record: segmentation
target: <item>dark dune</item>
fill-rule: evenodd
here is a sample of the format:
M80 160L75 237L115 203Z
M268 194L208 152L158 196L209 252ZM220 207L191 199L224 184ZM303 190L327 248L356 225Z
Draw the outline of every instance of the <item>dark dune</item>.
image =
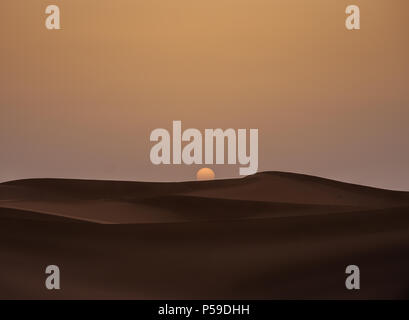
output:
M328 299L409 298L409 193L377 189L298 174L272 172L259 174L242 179L201 182L160 183L49 179L21 180L0 184L0 299L112 298L143 299L226 299L321 298ZM56 263L61 269L61 291L49 291L45 289L45 266ZM361 291L345 290L345 267L351 264L359 265L361 272Z

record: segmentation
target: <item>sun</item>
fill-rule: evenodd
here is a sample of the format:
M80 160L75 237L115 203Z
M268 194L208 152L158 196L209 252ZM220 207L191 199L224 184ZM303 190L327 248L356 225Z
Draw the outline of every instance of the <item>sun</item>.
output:
M196 177L198 181L211 180L215 179L215 174L213 170L209 168L203 168L199 170L198 170L196 174Z

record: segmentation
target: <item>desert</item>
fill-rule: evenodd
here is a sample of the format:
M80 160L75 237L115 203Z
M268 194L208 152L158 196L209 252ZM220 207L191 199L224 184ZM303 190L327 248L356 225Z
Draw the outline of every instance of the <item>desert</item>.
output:
M384 299L409 298L409 192L385 190L346 183L306 175L281 172L265 172L238 179L170 183L53 179L29 179L0 183L0 299L314 299ZM346 290L345 285L345 268L351 264L359 266L362 278L360 290ZM61 289L49 291L45 287L47 265L57 265L61 271Z

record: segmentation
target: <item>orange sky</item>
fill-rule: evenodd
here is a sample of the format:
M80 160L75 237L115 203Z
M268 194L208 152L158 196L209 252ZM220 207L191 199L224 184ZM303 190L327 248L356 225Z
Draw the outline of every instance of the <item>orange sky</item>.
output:
M0 148L0 181L33 177L61 177L166 181L194 179L198 166L153 166L149 159L151 129L163 127L171 130L172 120L182 120L183 128L259 128L259 171L270 170L300 172L380 187L409 190L409 3L405 0L220 0L216 1L192 0L53 0L3 0L0 4ZM62 30L46 31L44 10L49 3L60 5ZM361 31L345 30L345 7L355 3L361 7ZM238 166L213 166L217 177L238 177Z

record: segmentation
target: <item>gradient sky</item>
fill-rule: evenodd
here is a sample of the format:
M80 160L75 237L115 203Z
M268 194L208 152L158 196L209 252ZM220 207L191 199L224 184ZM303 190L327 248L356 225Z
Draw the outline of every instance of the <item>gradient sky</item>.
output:
M183 128L259 128L259 171L272 170L299 172L385 188L409 190L409 2L405 0L210 0L80 0L1 0L0 5L0 181L36 177L50 177L166 181L192 180L200 166L153 166L149 159L151 130L162 127L171 130L172 120L182 120ZM345 27L345 9L350 3L361 7L361 31L347 31ZM45 28L45 7L50 4L60 5L62 30L50 31ZM218 178L238 177L238 166L212 166Z

